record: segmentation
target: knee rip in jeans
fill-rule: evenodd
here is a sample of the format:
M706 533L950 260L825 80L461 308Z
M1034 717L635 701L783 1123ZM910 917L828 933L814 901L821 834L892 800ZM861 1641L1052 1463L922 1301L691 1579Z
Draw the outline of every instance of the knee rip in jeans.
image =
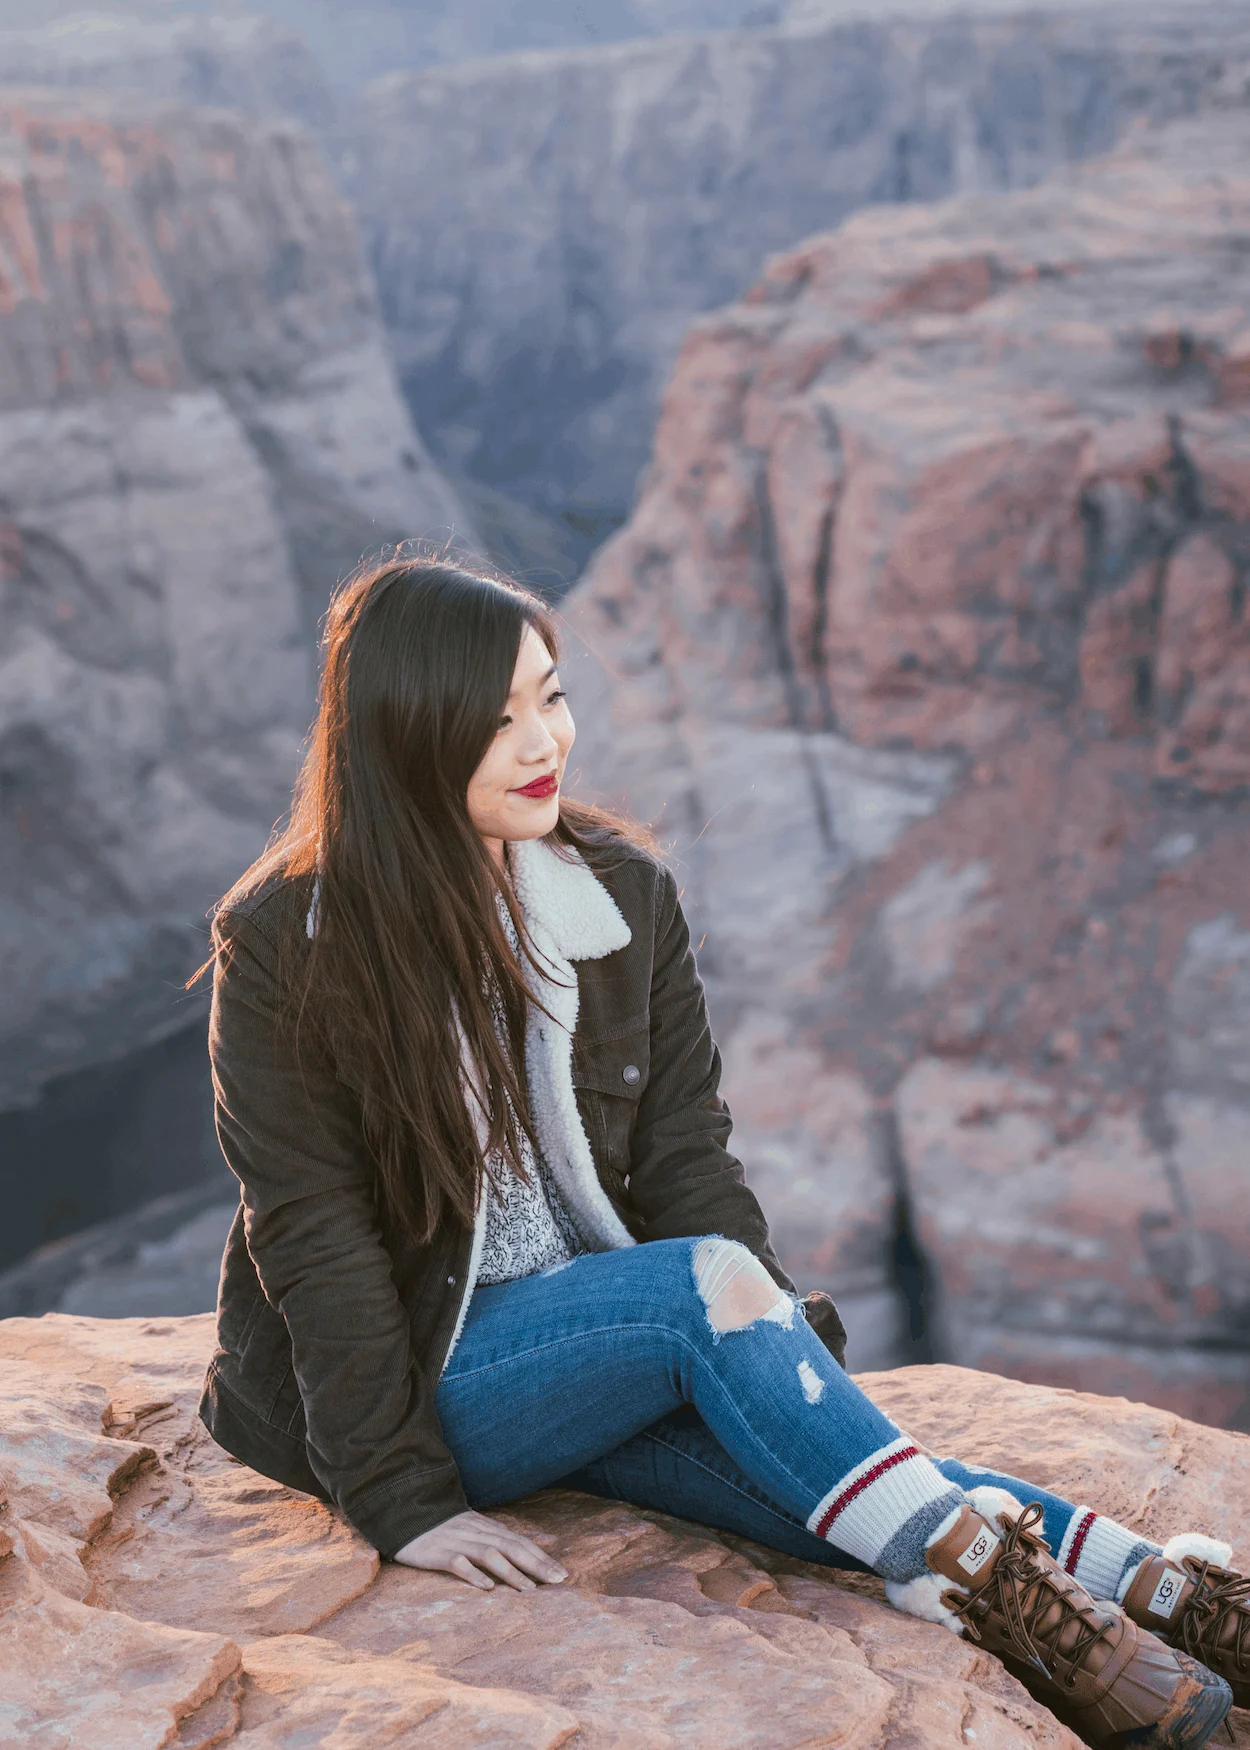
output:
M716 1236L699 1239L692 1252L692 1267L695 1284L707 1314L708 1325L716 1342L725 1333L747 1330L762 1320L792 1329L796 1303L778 1287L759 1260L742 1244Z

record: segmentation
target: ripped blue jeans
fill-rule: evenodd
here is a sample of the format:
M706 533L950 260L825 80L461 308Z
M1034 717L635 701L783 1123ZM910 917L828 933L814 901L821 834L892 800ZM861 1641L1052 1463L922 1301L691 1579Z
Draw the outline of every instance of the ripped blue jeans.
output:
M489 1509L554 1483L728 1530L806 1560L853 1570L867 1565L807 1528L830 1489L873 1454L900 1441L902 1433L835 1362L790 1300L743 1248L712 1237L651 1242L628 1250L583 1256L532 1277L478 1289L437 1393L436 1409L471 1505ZM1071 1503L1017 1479L943 1459L935 1461L952 1494L929 1512L935 1527L966 1488L992 1482L1044 1507L1046 1541L1057 1551L1075 1509ZM902 1581L919 1571L913 1548L876 1561L876 1571Z

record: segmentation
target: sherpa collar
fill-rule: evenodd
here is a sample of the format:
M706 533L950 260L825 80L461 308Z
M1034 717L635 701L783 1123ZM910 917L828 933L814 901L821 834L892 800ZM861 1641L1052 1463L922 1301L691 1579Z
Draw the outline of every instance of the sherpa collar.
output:
M513 886L531 936L553 946L562 957L570 961L599 959L630 944L631 932L610 894L575 851L561 853L542 840L508 842L508 856Z

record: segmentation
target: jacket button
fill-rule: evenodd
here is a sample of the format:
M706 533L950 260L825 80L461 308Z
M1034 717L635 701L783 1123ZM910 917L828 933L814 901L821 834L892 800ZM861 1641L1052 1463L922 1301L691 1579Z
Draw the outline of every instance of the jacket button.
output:
M449 1275L447 1282L448 1286L454 1286L456 1282L456 1279L454 1275Z
M641 1070L631 1063L622 1070L622 1080L631 1087L637 1085L641 1079Z

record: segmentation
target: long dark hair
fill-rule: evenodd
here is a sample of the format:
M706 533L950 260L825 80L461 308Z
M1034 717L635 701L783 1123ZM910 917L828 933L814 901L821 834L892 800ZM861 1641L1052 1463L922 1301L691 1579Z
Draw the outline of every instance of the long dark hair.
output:
M465 796L505 707L523 634L531 625L557 660L556 626L546 604L514 582L433 558L403 557L362 569L337 590L327 613L319 705L288 818L265 852L220 901L213 926L217 964L229 953L230 909L274 876L315 878L315 927L280 968L297 1040L330 1052L337 1073L359 1099L364 1137L376 1164L380 1211L386 1224L415 1239L428 1239L447 1214L471 1225L482 1173L495 1161L524 1177L523 1137L534 1143L524 1069L524 1026L529 995L524 966L537 964L516 900L471 822ZM630 835L616 818L563 798L553 840L603 868L629 852ZM461 1053L475 1066L485 1140L481 1141L467 1105ZM501 896L521 947L515 952L498 906Z

